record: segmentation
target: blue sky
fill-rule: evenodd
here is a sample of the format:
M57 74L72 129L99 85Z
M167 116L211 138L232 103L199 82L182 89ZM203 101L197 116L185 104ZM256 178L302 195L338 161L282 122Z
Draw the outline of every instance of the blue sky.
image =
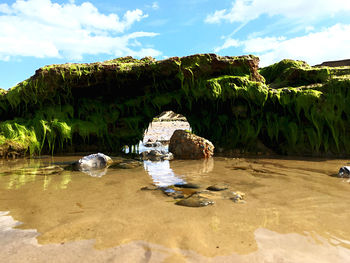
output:
M248 54L260 56L260 65L265 66L287 58L304 60L312 65L328 60L350 59L350 0L284 0L170 0L144 1L138 0L120 1L40 0L0 0L0 88L7 89L34 74L35 70L44 65L71 62L89 62L100 61L128 55L139 58L146 56L152 56L159 60L174 56L184 56L199 53L214 53L233 56Z

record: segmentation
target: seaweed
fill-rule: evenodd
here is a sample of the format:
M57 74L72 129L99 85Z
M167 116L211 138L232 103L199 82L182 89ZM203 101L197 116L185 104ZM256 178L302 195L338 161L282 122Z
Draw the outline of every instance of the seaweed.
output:
M130 146L138 143L150 121L164 110L172 110L187 117L193 132L210 140L219 148L226 150L257 151L259 141L278 153L304 155L336 154L350 154L349 124L350 106L347 102L350 98L350 68L311 67L302 61L285 60L257 71L259 58L253 56L231 57L220 57L214 54L204 54L159 61L149 58L139 60L128 57L90 64L67 64L46 66L36 71L35 75L17 85L8 91L1 91L0 96L0 155L5 156L13 148L20 149L29 155L72 151L89 146L95 146L102 150L120 152L126 144Z

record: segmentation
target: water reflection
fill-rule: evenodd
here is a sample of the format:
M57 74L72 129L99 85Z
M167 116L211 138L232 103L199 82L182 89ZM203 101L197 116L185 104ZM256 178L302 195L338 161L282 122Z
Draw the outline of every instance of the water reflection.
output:
M110 169L107 175L97 180L80 172L64 171L47 175L41 174L42 168L50 166L50 162L8 162L0 168L0 210L10 210L14 219L24 223L21 227L29 229L36 229L31 240L38 241L42 246L34 247L25 241L25 237L16 232L17 241L9 242L9 228L1 225L3 221L0 216L0 262L21 262L27 255L64 256L67 262L80 262L76 255L91 255L100 256L107 261L112 258L119 262L138 262L134 258L141 258L146 262L180 262L184 261L195 262L350 262L350 231L347 199L350 185L339 178L329 177L345 160L335 160L315 161L272 159L232 159L216 158L211 160L178 160L155 163L148 161L144 163L145 171L141 169ZM139 191L142 187L150 183L150 177L159 185L167 185L179 182L195 183L199 182L204 187L218 183L226 183L247 195L247 204L239 205L228 199L218 199L214 206L203 208L192 208L176 206L159 191ZM7 189L12 175L14 179L11 190ZM31 166L35 168L33 173L28 171ZM131 260L123 255L133 256ZM69 159L54 158L63 161ZM4 256L13 255L10 259ZM2 229L8 229L2 234ZM150 255L151 260L144 255ZM71 157L74 161L78 157Z
M92 177L101 177L105 175L106 175L108 169L106 168L102 169L83 169L80 171Z
M42 187L44 191L48 189L54 177L55 187L62 189L66 189L71 180L71 171L65 171L61 166L52 164L52 160L45 160L45 162L39 159L21 159L19 160L10 160L12 161L2 160L1 162L2 166L0 172L0 179L1 187L11 190L18 190L23 187L29 184L37 181L42 182ZM58 179L61 183L56 183Z
M165 187L176 184L183 184L187 182L185 180L181 178L181 176L176 175L170 167L170 162L167 160L164 161L155 162L151 161L144 161L144 168L152 178L154 182L155 185L161 187Z
M210 159L190 160L176 160L171 162L171 167L176 174L181 174L185 176L187 178L199 178L199 179L204 177L214 170L214 158L208 158Z
M146 147L142 141L139 141L139 144L131 146L131 149L129 149L129 146L124 146L123 151L127 154L131 153L129 152L136 153L141 153L148 150L158 150L168 152L168 144L158 146L154 147L150 147L148 146Z

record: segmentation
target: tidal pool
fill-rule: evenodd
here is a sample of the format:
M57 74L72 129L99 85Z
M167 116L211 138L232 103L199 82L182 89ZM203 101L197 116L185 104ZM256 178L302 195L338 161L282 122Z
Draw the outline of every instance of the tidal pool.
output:
M143 166L131 169L108 169L102 177L93 177L81 172L60 169L67 162L78 160L81 156L61 157L48 156L38 159L0 160L0 251L0 262L334 262L350 262L350 206L347 202L350 190L350 185L347 179L332 177L349 160L261 158L225 158L217 157L207 160L177 160L160 163L145 162ZM217 183L226 183L231 189L245 193L245 203L237 203L213 194L214 205L200 208L177 206L174 199L165 195L162 191L141 191L143 187L153 185L163 186L184 182L200 185L203 189Z

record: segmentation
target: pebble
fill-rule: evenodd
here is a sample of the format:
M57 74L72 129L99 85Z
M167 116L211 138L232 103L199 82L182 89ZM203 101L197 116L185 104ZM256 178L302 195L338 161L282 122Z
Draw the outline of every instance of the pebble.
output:
M236 203L245 203L247 202L243 200L245 195L245 193L237 191L238 192L232 192L233 197L229 198L232 200Z

